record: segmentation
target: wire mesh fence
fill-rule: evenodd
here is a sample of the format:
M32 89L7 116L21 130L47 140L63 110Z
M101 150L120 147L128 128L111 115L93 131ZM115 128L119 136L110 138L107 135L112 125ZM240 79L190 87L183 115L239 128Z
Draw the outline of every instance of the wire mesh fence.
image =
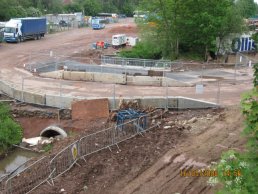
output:
M52 173L51 177L55 178L55 177L59 176L67 171L75 164L77 160L79 155L78 150L79 141L75 141L70 145L65 148L57 154L54 157L50 162L50 168L52 172Z
M34 189L40 185L47 181L50 175L49 160L47 157L43 157L29 166L23 170L18 174L14 176L9 177L4 183L5 185L3 192L5 194L14 194L12 193L18 194L22 194L27 193Z
M101 55L101 63L104 64L109 64L125 66L129 66L140 67L159 68L170 69L172 64L173 64L172 61L166 60L153 60L145 59L127 58L117 57Z
M130 120L123 124L114 126L110 128L88 135L74 142L56 154L52 159L48 157L44 157L35 162L27 167L18 174L9 177L4 179L0 182L0 189L1 193L6 194L22 194L30 192L42 184L46 182L54 184L53 179L54 179L68 171L79 159L99 151L110 147L133 137L146 131L154 128L158 126L156 123L151 122L154 115L161 116L163 111L159 109L135 119Z

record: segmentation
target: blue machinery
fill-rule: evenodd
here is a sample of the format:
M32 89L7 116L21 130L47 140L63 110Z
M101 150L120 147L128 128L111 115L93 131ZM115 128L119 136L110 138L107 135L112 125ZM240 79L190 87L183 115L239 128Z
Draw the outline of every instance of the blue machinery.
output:
M124 110L122 110L117 113L117 127L121 130L123 130L123 125L125 122L127 120L140 118L142 119L139 119L133 124L138 128L136 129L142 131L146 129L147 125L147 118L146 114L129 108L130 109Z

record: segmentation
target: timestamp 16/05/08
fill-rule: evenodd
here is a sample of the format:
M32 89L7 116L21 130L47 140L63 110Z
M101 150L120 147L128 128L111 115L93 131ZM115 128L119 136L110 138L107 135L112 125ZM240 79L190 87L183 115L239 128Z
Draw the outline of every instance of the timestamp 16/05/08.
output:
M206 169L208 170L203 170L195 169L197 170L192 169L190 170L180 170L180 176L183 177L217 177L218 175L218 171L216 170ZM223 171L223 176L233 176L238 177L236 176L241 176L241 171L238 169L234 170L227 170Z

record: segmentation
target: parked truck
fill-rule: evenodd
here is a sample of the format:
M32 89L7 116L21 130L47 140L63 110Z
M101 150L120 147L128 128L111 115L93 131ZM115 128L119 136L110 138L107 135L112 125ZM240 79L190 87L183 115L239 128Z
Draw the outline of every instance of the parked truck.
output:
M6 22L0 22L0 44L3 40L4 34L4 27Z
M91 23L93 31L94 30L104 29L105 27L105 19L99 18L92 18Z
M113 35L112 38L112 44L113 48L118 48L126 46L127 40L126 35L124 34L115 34L117 35Z
M27 39L39 39L44 36L47 31L46 18L43 18L32 17L28 18L18 18L12 19L5 24L4 36L4 40L7 42L21 42Z

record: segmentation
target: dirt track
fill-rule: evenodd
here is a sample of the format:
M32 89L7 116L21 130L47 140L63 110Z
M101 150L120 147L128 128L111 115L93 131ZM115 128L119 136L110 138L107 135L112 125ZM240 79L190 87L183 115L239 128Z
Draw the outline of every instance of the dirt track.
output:
M163 119L163 125L171 124L173 128L167 129L162 127L146 133L142 136L138 136L125 142L119 144L119 149L116 147L112 147L112 153L107 149L92 155L86 158L86 162L80 159L79 163L81 167L75 166L68 172L55 180L55 184L52 188L48 184L44 184L32 193L38 194L49 193L59 193L62 188L68 193L113 194L158 194L185 193L193 194L206 193L214 193L214 188L207 185L208 177L180 177L180 168L185 169L207 169L211 162L219 160L221 152L229 149L244 150L243 145L245 141L240 135L242 128L242 117L238 108L234 107L226 110L204 110L194 111L172 112ZM184 127L180 124L176 124L175 120L186 121L196 116L198 122L190 124L191 127Z

